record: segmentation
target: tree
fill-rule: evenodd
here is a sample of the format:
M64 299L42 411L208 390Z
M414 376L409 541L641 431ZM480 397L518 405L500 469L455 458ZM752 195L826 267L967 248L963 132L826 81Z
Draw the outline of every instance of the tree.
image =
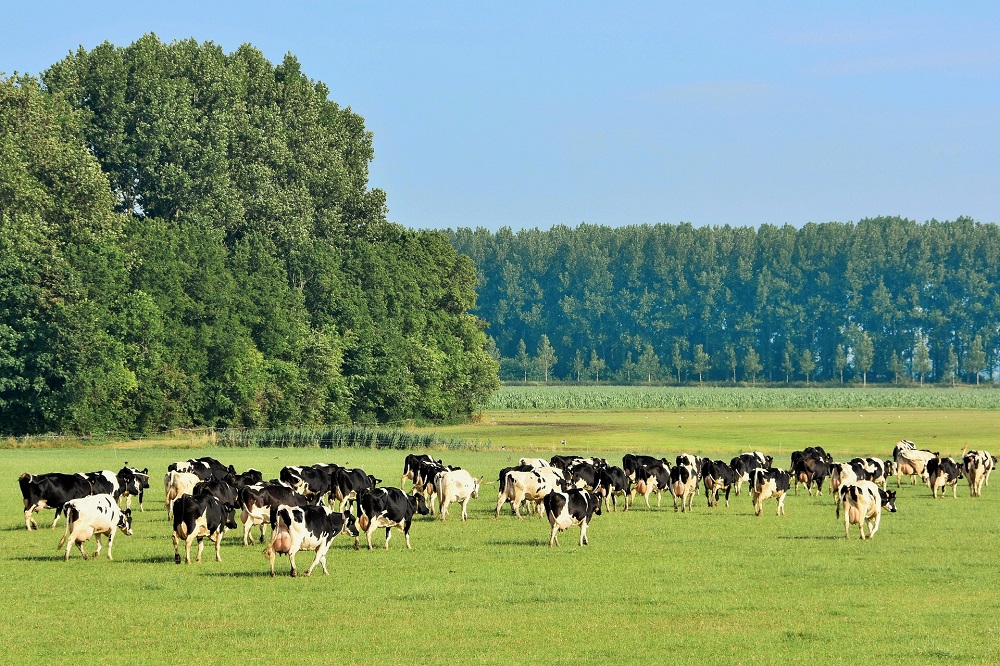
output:
M646 343L640 356L638 362L638 371L647 377L647 382L651 384L654 378L658 375L660 368L660 359L655 353L651 344Z
M858 330L856 338L854 352L854 361L856 370L861 374L863 381L863 385L866 386L866 382L867 374L871 369L874 358L874 347L871 338L865 330Z
M581 351L577 348L573 362L573 370L575 374L577 383L581 381L581 376L585 369L585 363Z
M626 360L622 364L621 368L624 373L626 382L631 383L632 381L631 374L636 370L638 366L632 359L632 352L630 349L627 353Z
M945 367L945 378L950 381L953 387L955 386L958 374L959 364L957 355L953 344L950 344L948 350L947 361Z
M554 350L547 335L543 334L540 337L536 356L539 368L543 374L545 383L547 383L549 371L556 364L557 360Z
M675 341L672 351L672 366L676 373L678 383L681 383L681 373L687 366L687 362L683 356L683 349L681 341Z
M808 385L811 373L815 370L816 366L814 355L809 349L805 349L801 354L798 361L800 371L805 375L806 381Z
M738 361L735 348L731 343L727 343L724 348L724 355L726 364L730 368L732 375L732 380L734 383L737 381L736 376L738 365Z
M518 347L517 354L515 357L515 366L523 373L523 381L527 383L527 374L535 365L533 361L527 352L526 344L522 337L519 342Z
M929 352L924 335L918 331L915 336L914 345L914 352L912 364L913 372L918 375L921 386L923 385L925 375L931 372L931 361Z
M756 376L762 369L759 356L756 350L752 346L747 349L744 359L744 370L745 376L749 376L753 384L755 384Z
M694 347L692 368L699 376L699 383L702 382L703 373L711 369L710 357L704 350L702 344L698 344Z
M980 379L980 375L986 365L986 358L983 343L982 336L977 334L974 338L965 358L965 373L975 375L976 384L979 385Z
M795 370L795 367L793 359L794 353L794 349L790 341L787 341L785 347L783 357L782 365L781 367L785 374L786 384L790 382L790 377Z
M838 344L835 351L834 362L834 366L839 375L841 384L844 384L844 371L847 366L847 356L842 344Z
M606 364L604 360L598 357L596 349L592 349L588 369L589 373L595 377L595 380L598 384L600 380L600 372L605 368Z
M906 372L906 364L896 351L893 351L890 361L890 370L894 375L894 383L898 384L900 376L904 375Z

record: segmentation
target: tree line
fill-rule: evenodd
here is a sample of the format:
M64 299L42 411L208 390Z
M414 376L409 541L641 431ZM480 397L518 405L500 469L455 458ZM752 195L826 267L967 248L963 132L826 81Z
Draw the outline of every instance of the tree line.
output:
M360 116L330 100L326 85L306 78L293 55L274 65L248 44L227 55L218 45L190 40L166 43L148 34L125 48L106 43L88 51L81 47L40 75L0 77L0 432L7 434L110 431L141 432L186 426L250 426L461 419L477 409L498 386L496 361L485 349L484 324L468 311L475 305L475 267L438 232L409 230L386 220L385 192L367 186L373 139Z
M461 228L447 232L455 248L476 262L479 298L475 312L489 323L488 331L503 379L641 382L738 381L753 382L900 382L977 383L990 379L1000 357L1000 228L967 218L921 223L897 217L879 217L856 222L750 227L671 225L638 225L616 228L587 224L518 231Z

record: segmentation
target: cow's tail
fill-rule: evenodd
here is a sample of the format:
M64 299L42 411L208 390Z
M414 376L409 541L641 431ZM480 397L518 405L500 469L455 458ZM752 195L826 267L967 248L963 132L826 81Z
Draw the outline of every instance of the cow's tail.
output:
M29 490L32 478L30 473L25 472L18 477L18 482L24 501L25 508L27 511L29 500L28 501L29 494Z
M57 545L57 550L60 550L64 546L72 531L74 524L79 519L79 512L77 508L70 503L66 503L61 509L65 516L66 520L66 528L64 533Z

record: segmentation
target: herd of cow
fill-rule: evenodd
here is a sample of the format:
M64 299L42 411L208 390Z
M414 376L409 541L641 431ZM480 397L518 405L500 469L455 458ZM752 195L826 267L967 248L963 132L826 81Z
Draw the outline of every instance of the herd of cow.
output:
M793 452L789 470L774 467L772 457L756 451L742 454L727 462L685 454L677 456L672 466L667 459L626 453L619 468L600 458L556 455L550 459L522 458L517 466L499 470L496 518L507 503L520 520L522 504L548 519L551 529L549 545L558 545L558 532L580 525L580 545L586 545L588 523L606 507L617 511L619 497L626 512L640 495L650 509L650 495L656 493L659 508L663 492L671 495L675 511L691 511L699 486L703 487L708 507L717 506L722 492L726 502L747 483L755 515L761 516L765 500L776 500L778 516L783 515L786 494L802 485L820 495L827 477L839 517L843 508L846 537L855 524L864 540L878 531L882 511L895 512L896 491L887 491L887 480L895 474L898 488L904 475L927 483L936 499L950 487L957 498L957 480L966 477L973 497L980 496L997 461L986 451L963 451L961 463L901 439L891 459L857 458L839 464L819 446ZM281 468L279 478L265 481L260 471L250 469L242 473L208 456L169 464L164 480L165 505L172 520L175 561L181 563L180 544L185 543L185 561L190 563L192 543L198 542L196 561L201 560L205 537L213 542L220 562L222 537L228 529L237 529L236 512L239 508L245 546L255 542L251 531L257 526L262 544L267 526L272 532L265 552L274 576L276 555L288 554L293 577L298 574L294 555L301 550L316 552L306 576L319 564L327 574L326 555L335 537L344 532L354 538L358 549L362 531L371 550L373 532L384 527L387 550L394 526L404 535L407 548L411 547L409 531L415 516L437 512L446 521L450 504L462 504L461 518L466 521L468 502L479 495L483 480L423 453L405 457L400 487L379 487L382 481L358 468L352 469L329 463ZM116 531L132 534L132 497L137 497L142 512L144 490L149 487L149 471L126 466L117 472L22 474L19 478L27 530L39 527L32 515L43 509L55 509L54 528L62 515L68 523L59 545L68 560L74 544L87 559L83 544L94 537L97 557L101 551L101 535L107 535L109 560ZM403 488L408 480L413 485L407 493Z

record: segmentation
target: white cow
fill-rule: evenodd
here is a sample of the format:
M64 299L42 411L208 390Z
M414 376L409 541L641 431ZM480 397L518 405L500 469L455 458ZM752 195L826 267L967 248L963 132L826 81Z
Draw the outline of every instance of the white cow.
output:
M195 473L170 471L164 476L165 500L165 505L168 510L168 516L173 518L173 507L175 500L184 495L191 494L195 485L202 480Z
M556 477L543 474L550 467L526 472L510 470L501 478L501 486L499 490L495 517L499 517L500 510L506 502L510 502L517 517L522 518L518 508L526 500L534 502L536 510L541 514L541 503L543 498L559 486L552 480Z
M994 465L992 455L986 451L978 451L972 450L963 454L963 470L969 484L970 494L973 497L981 497L982 489Z
M874 483L870 481L859 481L842 486L839 491L838 516L841 503L844 509L845 538L849 539L850 525L855 524L859 526L860 534L862 539L871 539L879 527L882 509L895 513L895 491L889 492L881 489ZM865 535L865 524L868 524L868 535Z
M474 477L467 470L459 469L439 473L435 479L436 492L440 502L440 516L443 523L446 519L449 504L461 501L462 507L462 521L467 520L467 506L470 500L478 498L480 485L482 480Z
M102 548L100 536L105 533L108 537L107 557L112 560L112 547L115 535L119 528L129 537L132 533L131 527L132 521L130 509L121 510L112 494L99 494L71 500L64 505L62 510L68 520L66 530L57 547L61 548L65 544L65 560L69 561L69 554L74 544L78 547L84 559L89 559L82 544L94 536L96 543L95 557L99 557Z

